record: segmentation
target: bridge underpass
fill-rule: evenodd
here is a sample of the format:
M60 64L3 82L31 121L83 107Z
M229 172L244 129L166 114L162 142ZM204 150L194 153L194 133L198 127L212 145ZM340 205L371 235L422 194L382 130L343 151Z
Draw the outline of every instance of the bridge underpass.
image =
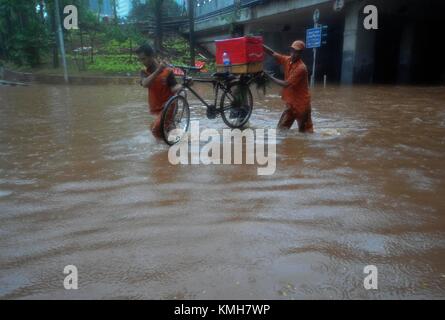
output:
M317 7L320 11L320 23L328 26L328 34L327 45L317 51L316 81L321 81L326 73L328 82L348 84L357 83L445 83L444 50L438 45L432 47L431 44L439 44L442 34L442 16L445 11L445 2L432 0L394 0L390 1L380 0L346 0L344 9L339 12L333 11L333 0L277 0L260 3L254 0L252 5L239 8L228 7L217 12L209 12L202 16L198 16L195 25L196 38L198 43L214 53L214 40L250 34L260 34L264 36L265 42L275 50L286 53L291 42L296 39L305 39L306 29L313 26L312 14ZM379 30L367 30L363 29L364 5L374 4L379 9ZM303 58L312 73L312 50L307 50ZM266 69L277 71L276 67L269 58L266 62Z

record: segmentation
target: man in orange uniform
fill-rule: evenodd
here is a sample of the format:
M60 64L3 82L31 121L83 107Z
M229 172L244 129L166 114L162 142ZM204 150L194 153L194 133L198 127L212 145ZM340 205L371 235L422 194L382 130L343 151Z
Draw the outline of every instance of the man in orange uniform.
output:
M141 80L140 84L145 88L148 88L148 100L150 113L156 116L156 119L153 124L151 129L153 134L156 138L161 138L161 116L164 105L175 93L181 89L181 85L178 85L174 76L172 68L167 68L163 62L159 63L156 61L154 51L150 45L144 44L136 50L139 60L145 67L145 69L141 71Z
M301 58L301 52L305 49L305 45L303 41L297 40L291 46L291 55L289 56L278 54L268 47L264 45L265 52L273 56L279 64L283 65L284 69L284 81L269 75L270 79L279 85L283 87L282 98L286 104L286 110L284 111L278 124L278 129L290 129L296 119L300 132L313 133L313 125L311 117L311 99L308 86L308 73L307 68Z

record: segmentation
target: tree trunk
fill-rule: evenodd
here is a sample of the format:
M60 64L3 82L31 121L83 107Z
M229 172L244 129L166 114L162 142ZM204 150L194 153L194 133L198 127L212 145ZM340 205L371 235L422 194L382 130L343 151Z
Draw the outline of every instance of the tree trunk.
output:
M155 0L155 48L157 52L161 52L162 50L163 37L162 22L163 19L162 14L163 12L162 8L163 0Z
M113 10L114 20L117 25L118 18L117 13L117 0L112 0Z
M84 49L83 32L82 30L79 30L80 34L81 48L81 70L84 71L85 69L85 65L84 52L83 47Z
M94 30L92 34L93 36L90 35L91 47L91 63L94 63L94 47L96 36L96 34L97 30ZM102 10L103 0L99 0L98 2L98 6L97 23L97 27L99 27L100 21L100 15Z
M51 25L52 35L54 40L52 44L53 44L52 48L53 62L53 68L57 69L58 67L59 69L59 54L57 45L58 39L57 41L56 30L56 19L55 14L53 9L51 7L51 10L49 10L51 18Z
M40 18L42 22L43 25L45 21L44 16L44 11L45 7L44 2L43 0L40 0L39 7Z
M10 11L10 14L5 16L6 20L6 31L4 34L6 39L0 41L0 44L3 48L5 58L9 58L10 56L8 51L7 49L6 40L7 38L9 43L10 41L10 40L7 35L11 36L12 32L12 24L11 17L13 16L12 13L12 8Z
M191 0L189 0L189 32L190 52L190 64L191 66L195 66L195 44L194 25L195 21L194 14L194 9L195 1Z
M132 63L132 59L133 49L132 42L131 38L129 39L130 43L130 56L129 63Z
M91 47L90 60L93 65L94 62L94 49L95 35L93 36L90 35L90 45Z

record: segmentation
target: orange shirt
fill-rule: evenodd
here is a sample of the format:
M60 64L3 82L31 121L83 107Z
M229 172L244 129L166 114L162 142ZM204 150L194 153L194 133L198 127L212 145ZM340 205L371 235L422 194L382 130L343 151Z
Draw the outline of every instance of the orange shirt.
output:
M274 56L279 64L283 65L284 69L284 73L285 79L290 85L282 89L282 99L288 104L300 111L303 111L310 106L310 98L311 100L308 84L308 73L307 68L303 61L299 58L296 62L292 63L290 56L275 54Z
M162 111L164 105L173 94L167 80L169 76L173 71L169 68L164 68L160 74L153 80L148 88L148 98L149 108L151 113L156 114ZM151 73L146 70L144 71L148 77Z

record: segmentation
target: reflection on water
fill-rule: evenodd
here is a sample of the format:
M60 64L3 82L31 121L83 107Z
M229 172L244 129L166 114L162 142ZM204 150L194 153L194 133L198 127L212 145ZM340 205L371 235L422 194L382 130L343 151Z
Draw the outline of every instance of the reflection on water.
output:
M221 166L171 166L167 159L168 148L153 139L149 130L151 119L147 112L145 92L136 87L124 86L35 86L12 88L0 87L0 298L92 298L213 299L270 298L274 299L329 298L444 298L445 288L445 197L443 162L445 151L445 90L441 88L387 87L333 87L313 92L315 135L303 135L294 130L277 138L277 172L271 176L257 176L256 166L241 165ZM271 89L266 96L256 95L251 128L275 128L283 107L276 89ZM63 267L71 263L79 268L80 290L73 292L63 290ZM363 267L370 264L379 267L379 291L366 291L363 287ZM204 109L194 101L192 117L204 128L225 129L222 119L206 120ZM200 91L211 97L210 90L201 86Z

